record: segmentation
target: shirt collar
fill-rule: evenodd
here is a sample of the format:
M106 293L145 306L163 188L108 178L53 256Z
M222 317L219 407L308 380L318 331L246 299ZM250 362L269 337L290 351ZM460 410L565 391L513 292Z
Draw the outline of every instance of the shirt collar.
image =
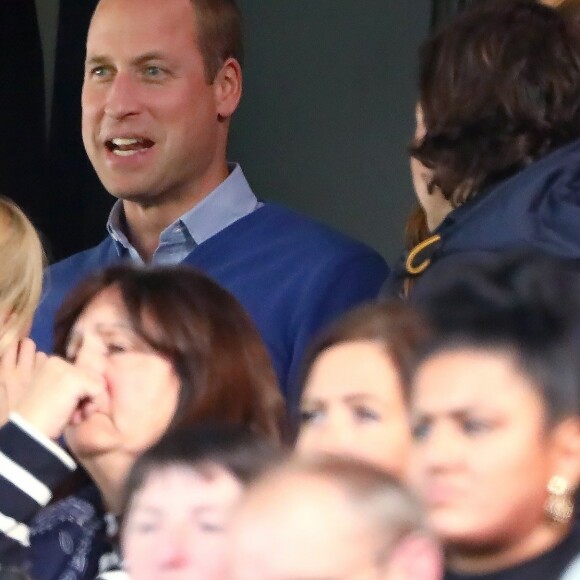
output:
M260 205L238 164L229 164L230 174L222 183L200 202L180 218L198 246L202 243L239 219L257 209Z
M161 243L177 231L186 230L187 234L193 239L197 246L238 220L261 206L247 181L239 164L227 164L230 171L228 176L224 181L202 200L165 229L160 236ZM122 201L118 200L114 205L110 213L107 223L107 229L117 248L120 255L128 250L133 259L138 258L136 251L130 243L124 232L124 219Z

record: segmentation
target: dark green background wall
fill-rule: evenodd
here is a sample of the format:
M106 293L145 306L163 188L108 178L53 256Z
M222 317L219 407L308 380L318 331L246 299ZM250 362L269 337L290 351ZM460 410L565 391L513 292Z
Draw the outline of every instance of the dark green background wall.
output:
M370 243L390 259L394 258L401 247L402 225L413 199L406 152L406 146L412 134L414 118L416 54L418 46L427 33L431 11L431 0L239 0L246 19L247 64L245 71L245 94L233 126L230 157L242 162L246 173L259 195L279 201L318 218Z

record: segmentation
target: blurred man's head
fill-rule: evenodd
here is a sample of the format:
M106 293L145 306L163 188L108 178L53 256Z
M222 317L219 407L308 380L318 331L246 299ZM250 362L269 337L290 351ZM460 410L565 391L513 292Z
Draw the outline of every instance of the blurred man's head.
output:
M423 515L415 499L390 476L366 464L340 458L322 458L314 461L291 461L268 473L251 486L235 515L231 531L231 577L235 580L346 580L350 579L403 580L436 580L441 578L441 559L439 549L423 528Z

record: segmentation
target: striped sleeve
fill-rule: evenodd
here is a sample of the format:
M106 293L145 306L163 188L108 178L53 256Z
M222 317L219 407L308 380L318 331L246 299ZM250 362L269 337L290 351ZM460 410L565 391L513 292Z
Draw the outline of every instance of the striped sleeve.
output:
M41 508L49 502L52 496L51 489L65 479L76 467L74 460L60 447L33 428L17 415L13 414L8 422L0 428L0 561L6 562L5 556L18 552L18 548L26 548L29 544L29 535L28 524Z

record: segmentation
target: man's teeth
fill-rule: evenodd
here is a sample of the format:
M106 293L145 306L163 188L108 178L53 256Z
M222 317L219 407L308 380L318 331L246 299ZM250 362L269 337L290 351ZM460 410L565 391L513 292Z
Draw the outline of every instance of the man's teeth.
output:
M116 146L118 147L135 145L141 143L141 139L131 138L114 138L111 142Z
M120 137L111 139L109 148L113 154L120 156L130 156L149 147L153 144L151 142L145 139L137 138L122 138Z

